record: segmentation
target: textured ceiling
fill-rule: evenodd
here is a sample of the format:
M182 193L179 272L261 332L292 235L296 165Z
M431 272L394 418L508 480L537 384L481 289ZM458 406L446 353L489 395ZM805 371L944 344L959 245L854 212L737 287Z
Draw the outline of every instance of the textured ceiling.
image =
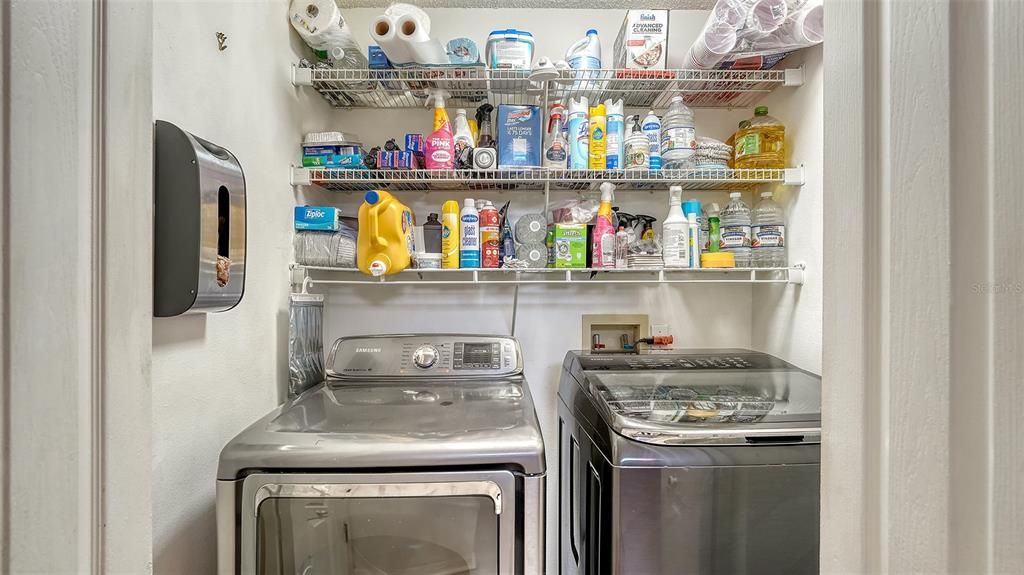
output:
M711 10L716 0L520 0L412 0L410 3L423 7L440 8L537 8L563 9L574 8L597 9L624 9L629 8L652 9L684 9ZM361 8L384 7L392 3L387 1L347 0L336 0L341 8Z

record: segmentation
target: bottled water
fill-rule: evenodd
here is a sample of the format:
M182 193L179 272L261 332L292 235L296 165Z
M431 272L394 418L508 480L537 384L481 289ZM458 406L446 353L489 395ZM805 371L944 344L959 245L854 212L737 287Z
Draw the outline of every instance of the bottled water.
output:
M740 192L731 192L730 197L730 203L720 212L721 228L721 239L722 251L734 253L736 267L741 268L751 267L751 212L748 206L742 201Z
M690 160L694 153L696 144L694 117L693 113L683 102L682 96L674 96L671 101L670 107L662 119L660 155L661 154L663 169L682 169L690 167Z
M753 212L751 234L752 232L752 261L754 267L786 267L785 242L785 227L783 210L772 198L772 191L761 192L761 200L756 206Z

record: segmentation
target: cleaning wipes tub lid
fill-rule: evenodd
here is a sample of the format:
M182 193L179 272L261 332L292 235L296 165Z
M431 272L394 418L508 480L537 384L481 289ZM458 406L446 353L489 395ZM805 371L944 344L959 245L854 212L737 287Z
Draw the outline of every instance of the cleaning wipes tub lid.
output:
M523 39L528 38L532 40L533 35L529 32L510 28L508 29L494 30L489 33L488 39Z

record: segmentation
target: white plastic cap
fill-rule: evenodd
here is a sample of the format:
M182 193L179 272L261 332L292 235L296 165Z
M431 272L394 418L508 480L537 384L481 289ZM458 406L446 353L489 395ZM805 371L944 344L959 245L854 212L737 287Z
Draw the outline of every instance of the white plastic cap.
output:
M475 200L471 198L466 198L464 201L464 207L471 207L475 208Z
M466 111L467 110L459 108L461 109L456 109L456 115L466 115Z
M373 277L378 277L385 274L387 270L387 265L383 262L379 260L375 260L370 264L369 269Z
M613 201L614 199L613 193L615 189L615 185L610 182L604 182L600 185L601 195L601 201Z
M684 98L680 95L672 96L671 103L682 102L683 102Z
M740 198L742 195L742 193L740 192L731 192L730 194L730 198Z
M696 214L692 213L687 214L688 223L695 224L696 222Z

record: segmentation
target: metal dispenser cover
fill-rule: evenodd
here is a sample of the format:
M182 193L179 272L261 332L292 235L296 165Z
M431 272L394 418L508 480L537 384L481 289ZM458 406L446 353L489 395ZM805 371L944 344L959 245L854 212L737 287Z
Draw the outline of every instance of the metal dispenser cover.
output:
M246 211L244 174L238 161L228 150L189 133L168 122L158 120L155 125L154 290L154 316L166 317L189 313L228 311L240 302L244 291L246 241Z

